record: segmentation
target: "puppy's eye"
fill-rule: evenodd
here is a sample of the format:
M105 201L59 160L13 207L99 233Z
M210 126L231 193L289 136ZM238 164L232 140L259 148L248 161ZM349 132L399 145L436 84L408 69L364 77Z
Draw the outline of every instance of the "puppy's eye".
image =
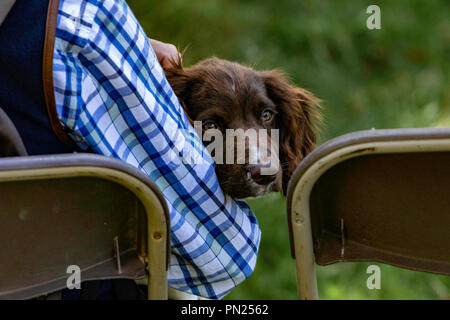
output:
M273 116L273 112L271 110L265 109L267 110L264 110L261 116L262 120L266 122L268 122L268 121L272 120Z
M216 123L214 121L208 120L203 123L203 128L204 130L213 129L218 129L218 127Z

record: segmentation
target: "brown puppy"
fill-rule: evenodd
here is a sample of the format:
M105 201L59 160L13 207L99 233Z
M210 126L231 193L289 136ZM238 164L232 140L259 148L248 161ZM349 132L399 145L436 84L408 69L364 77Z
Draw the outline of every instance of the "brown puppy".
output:
M253 129L258 132L262 129L266 129L268 134L267 153L271 160L260 158L261 147L252 147L247 138L245 146L245 163L239 162L235 150L232 157L235 161L231 163L216 163L216 172L223 191L235 198L243 198L261 196L273 191L286 190L289 179L295 169L302 159L314 148L316 140L316 124L319 117L319 100L306 90L289 84L282 73L278 71L257 71L239 64L212 57L189 68L183 68L179 62L173 68L165 70L167 78L184 109L191 121L202 121L203 132L209 129L218 129L225 135L227 129ZM279 129L278 134L279 139L275 143L271 139L271 129ZM271 166L281 169L269 174L263 174L262 169ZM212 142L203 139L203 143L207 146ZM226 142L224 138L223 147L226 156ZM252 154L257 161L249 162ZM273 157L275 149L278 155ZM237 141L240 134L236 134Z

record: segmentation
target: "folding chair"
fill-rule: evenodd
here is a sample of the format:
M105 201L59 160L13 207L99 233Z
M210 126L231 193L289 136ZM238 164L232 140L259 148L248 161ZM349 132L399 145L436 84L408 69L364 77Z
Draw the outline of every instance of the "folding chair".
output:
M15 0L2 0L0 3L0 27L2 23L11 9L15 2Z
M148 271L148 299L167 299L167 270L168 266L170 222L166 203L156 185L142 172L119 160L92 154L68 154L41 156L25 156L23 145L13 125L0 108L0 154L9 156L0 158L0 240L2 246L0 253L0 299L28 299L48 294L66 288L68 278L72 275L69 266L76 265L81 269L81 281L122 278L141 279Z
M288 188L287 203L287 212L292 255L296 261L298 293L300 299L318 299L314 260L319 265L327 265L343 261L374 261L414 270L450 275L450 128L426 129L371 130L348 134L327 142L308 155L295 171Z

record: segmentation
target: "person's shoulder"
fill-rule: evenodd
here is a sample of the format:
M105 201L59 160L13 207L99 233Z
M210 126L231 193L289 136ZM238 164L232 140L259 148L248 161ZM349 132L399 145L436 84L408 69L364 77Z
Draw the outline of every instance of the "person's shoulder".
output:
M95 19L99 10L98 1L84 0L61 0L59 5L57 25L55 48L63 52L66 51L70 51L74 53L84 47L90 40L93 33L93 27L95 23Z

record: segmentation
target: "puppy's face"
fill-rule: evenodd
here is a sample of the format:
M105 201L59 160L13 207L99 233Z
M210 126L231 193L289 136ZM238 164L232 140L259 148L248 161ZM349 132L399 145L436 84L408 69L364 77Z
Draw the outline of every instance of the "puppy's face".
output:
M211 57L190 68L184 69L180 66L165 71L167 78L179 99L191 121L201 121L203 142L216 161L216 172L223 191L235 198L259 197L273 191L286 190L288 180L293 171L306 154L313 148L315 142L314 121L317 115L316 108L319 101L305 90L291 86L285 80L282 74L276 71L259 72L245 66ZM222 148L216 148L218 141L215 132L220 133L223 138L220 142ZM218 150L222 150L224 154L218 154ZM214 142L216 147L212 148Z

